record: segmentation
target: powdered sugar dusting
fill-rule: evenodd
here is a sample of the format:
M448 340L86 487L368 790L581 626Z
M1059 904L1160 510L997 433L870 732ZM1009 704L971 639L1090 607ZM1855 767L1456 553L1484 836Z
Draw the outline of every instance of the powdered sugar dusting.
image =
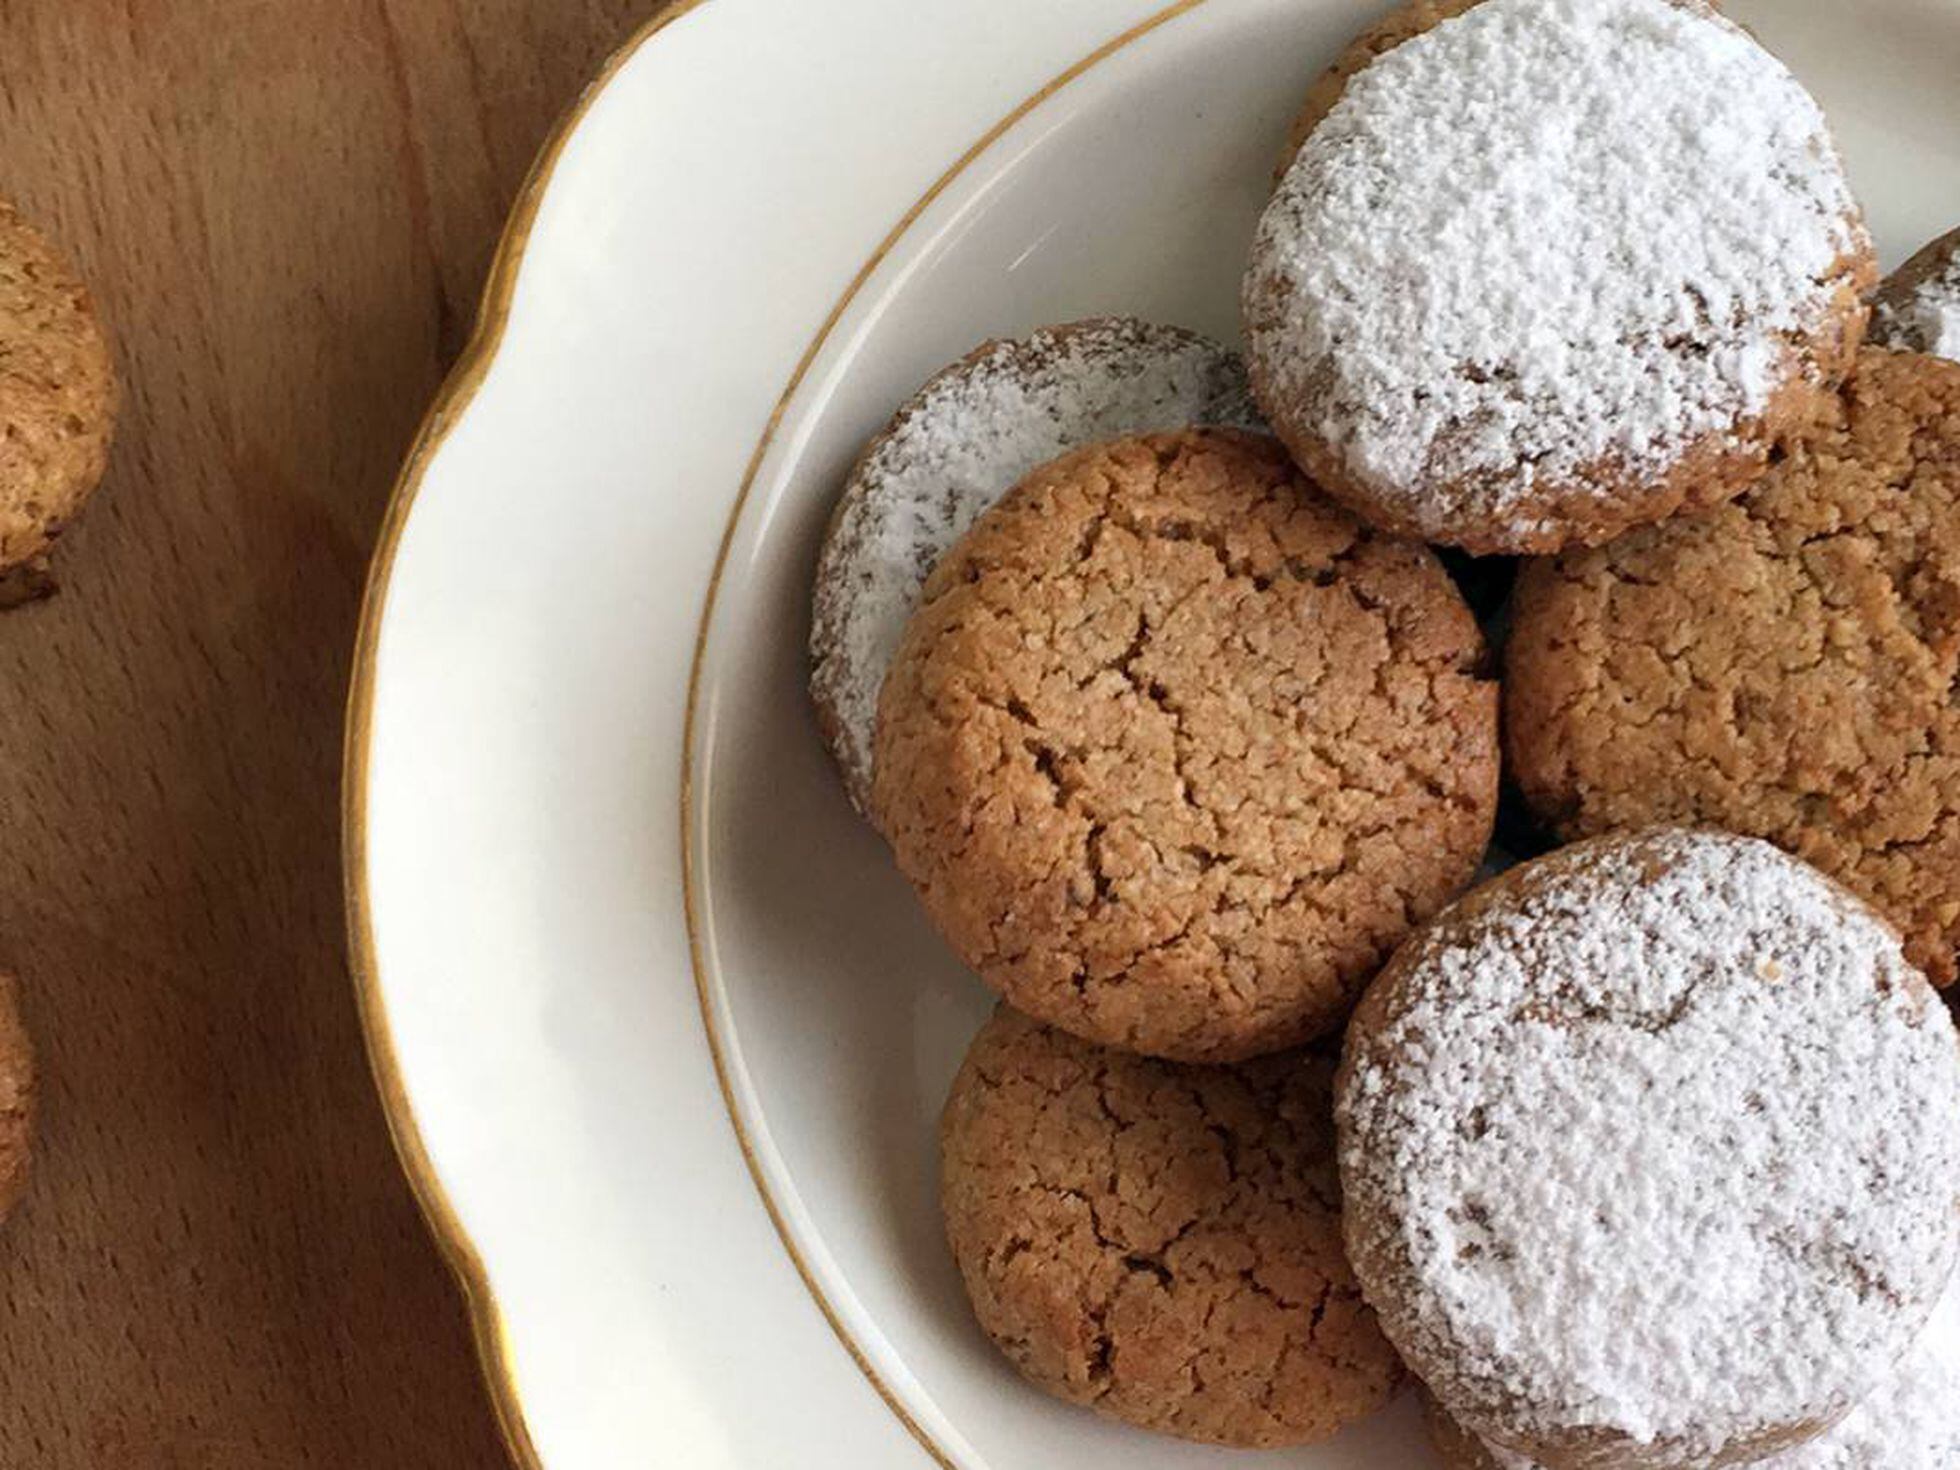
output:
M1102 318L1036 331L1024 340L992 342L930 381L903 409L853 472L817 568L812 637L813 689L835 715L834 748L854 802L863 810L869 792L876 704L887 669L933 565L984 511L1031 471L1069 451L1109 439L1199 425L1260 427L1236 353L1191 332L1125 318Z
M1832 1430L1801 1446L1756 1462L1757 1470L1953 1470L1960 1465L1960 1292L1949 1288L1921 1340L1869 1399ZM1535 1461L1517 1452L1486 1444L1486 1454L1497 1470L1542 1470Z
M1876 311L1875 338L1880 343L1960 361L1960 244L1956 244L1941 270L1926 277L1903 303L1883 302Z
M1511 877L1509 895L1439 921L1363 1006L1372 1023L1352 1030L1339 1110L1350 1236L1363 1284L1395 1343L1453 1413L1474 1431L1527 1448L1583 1432L1617 1436L1692 1460L1840 1415L1864 1399L1902 1357L1950 1279L1960 1239L1960 1043L1943 1005L1904 961L1895 934L1814 872L1764 843L1709 833L1666 832L1572 848Z
M1353 478L1439 540L1464 516L1514 515L1529 530L1540 486L1602 500L1663 481L1688 447L1759 415L1796 368L1789 343L1824 322L1843 259L1865 249L1863 229L1819 108L1785 68L1736 27L1699 6L1659 0L1487 0L1366 67L1302 149L1263 216L1246 285L1248 332L1263 402L1278 420L1295 420L1338 454Z

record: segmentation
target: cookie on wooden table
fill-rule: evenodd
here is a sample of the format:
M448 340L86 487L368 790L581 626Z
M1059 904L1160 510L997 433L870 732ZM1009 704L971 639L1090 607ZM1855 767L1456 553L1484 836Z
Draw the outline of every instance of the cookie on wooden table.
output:
M31 1162L33 1120L35 1101L35 1071L33 1050L20 1010L20 985L14 977L0 970L0 1220L12 1211L26 1188Z
M1742 498L1705 516L1637 531L1605 547L1527 565L1515 595L1506 654L1505 721L1510 774L1540 820L1568 839L1666 822L1709 824L1771 840L1814 864L1877 906L1905 933L1909 957L1943 987L1960 977L1960 714L1952 693L1960 680L1960 363L1869 348L1831 421L1793 445L1787 457Z
M1551 1466L1646 1470L1741 1463L1794 1446L1830 1428L1883 1384L1917 1339L1951 1280L1960 1245L1960 1038L1930 986L1905 960L1896 933L1857 898L1769 844L1725 834L1665 829L1583 843L1516 869L1468 896L1401 949L1356 1009L1337 1086L1346 1237L1354 1269L1392 1344L1458 1422L1484 1439Z
M33 569L100 480L104 470L116 411L117 393L109 347L84 285L54 247L5 200L0 198L0 600L33 581Z
M1871 1396L1836 1425L1813 1440L1753 1463L1755 1470L1951 1470L1960 1465L1960 1292L1950 1288L1921 1339ZM1425 1394L1425 1420L1446 1470L1544 1470L1536 1460L1482 1441L1455 1422L1434 1398Z
M941 1126L942 1196L948 1238L982 1327L1027 1378L1052 1394L1142 1427L1195 1440L1248 1447L1292 1445L1325 1438L1383 1405L1400 1380L1401 1368L1360 1295L1343 1253L1330 1098L1332 1058L1294 1053L1228 1068L1182 1066L1096 1048L1001 1008L976 1039L952 1089Z
M1495 693L1475 619L1434 555L1418 544L1374 533L1319 495L1271 438L1232 430L1196 430L1092 446L1038 470L985 515L937 566L884 685L876 742L873 815L936 924L960 958L1019 1009L1093 1041L1187 1061L1227 1061L1301 1044L1339 1024L1368 977L1406 933L1471 880L1489 839L1496 799Z
M1960 361L1960 228L1928 244L1884 281L1875 299L1871 333L1873 341L1880 345Z
M812 689L819 725L856 807L868 809L877 698L894 652L932 565L981 513L1031 470L1074 448L1117 437L1198 425L1257 425L1238 355L1192 331L1125 318L1096 318L1038 330L1023 339L990 341L929 380L865 448L847 480L819 557L813 598Z
M1309 474L1374 525L1483 554L1544 552L1607 540L1625 529L1730 498L1763 472L1777 443L1812 416L1845 374L1866 322L1863 294L1877 279L1869 239L1820 110L1786 69L1732 23L1689 0L1486 0L1448 19L1443 4L1417 7L1406 20L1433 23L1342 79L1338 98L1305 140L1262 217L1243 290L1248 367L1257 403Z

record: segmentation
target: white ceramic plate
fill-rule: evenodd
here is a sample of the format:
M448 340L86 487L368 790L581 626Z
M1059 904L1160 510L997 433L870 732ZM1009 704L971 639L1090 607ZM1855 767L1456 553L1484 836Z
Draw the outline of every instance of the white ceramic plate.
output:
M479 334L416 446L385 532L367 610L350 720L347 851L355 962L378 1071L410 1172L472 1297L491 1380L520 1458L558 1470L594 1467L991 1467L1416 1466L1430 1463L1407 1404L1321 1449L1249 1458L1159 1441L1052 1403L1017 1381L972 1327L935 1218L932 1131L946 1083L990 1001L933 939L877 841L853 818L817 744L803 690L808 569L840 474L863 439L922 378L984 337L1097 312L1131 312L1231 335L1239 267L1282 130L1309 77L1382 8L1378 0L1191 0L1155 14L1147 0L705 1L650 29L616 62L542 160L507 239ZM1731 6L1811 83L1832 115L1889 263L1960 216L1960 0L1736 0Z

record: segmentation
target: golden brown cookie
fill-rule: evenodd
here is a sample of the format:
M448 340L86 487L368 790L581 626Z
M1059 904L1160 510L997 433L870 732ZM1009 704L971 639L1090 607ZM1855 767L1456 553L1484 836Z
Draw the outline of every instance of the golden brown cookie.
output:
M0 1220L10 1214L25 1190L30 1169L35 1098L35 1072L33 1050L20 1010L20 987L15 977L0 971Z
M1420 545L1377 535L1322 499L1270 438L1229 430L1198 430L1097 445L1038 470L984 516L936 568L884 685L875 749L874 817L955 953L1020 1010L1094 1041L1186 1061L1229 1061L1302 1043L1338 1024L1361 986L1408 929L1445 903L1474 873L1492 830L1496 783L1495 700L1476 623L1436 558Z
M1928 244L1885 280L1874 300L1872 340L1879 345L1960 360L1960 228Z
M1804 441L1744 498L1702 517L1639 531L1605 547L1528 565L1516 593L1504 684L1509 769L1532 810L1567 839L1666 821L1706 823L1769 839L1833 875L1887 914L1905 932L1909 956L1942 987L1955 982L1960 931L1960 636L1960 364L1868 348L1834 420Z
M117 393L109 348L86 290L66 261L6 200L0 198L0 577L40 558L96 485L104 470L116 411Z
M1855 896L1767 843L1711 831L1658 829L1570 846L1477 889L1403 946L1364 998L1348 1030L1336 1101L1349 1259L1392 1344L1459 1423L1486 1440L1552 1466L1647 1470L1742 1463L1805 1441L1839 1422L1893 1374L1947 1290L1960 1246L1960 1036L1930 987L1905 961L1897 934Z
M1278 185L1260 224L1243 290L1249 376L1264 415L1315 480L1374 525L1477 553L1539 553L1605 541L1623 530L1733 497L1764 470L1778 442L1814 415L1845 374L1867 322L1863 294L1877 278L1869 239L1821 111L1786 69L1732 23L1692 0L1487 0L1465 8L1450 2L1406 9L1363 40L1318 87L1313 107L1327 106Z
M941 1127L943 1203L949 1240L982 1327L1025 1377L1052 1394L1133 1424L1193 1440L1246 1447L1291 1445L1324 1438L1383 1405L1400 1380L1400 1367L1359 1293L1343 1254L1330 1106L1331 1058L1295 1053L1224 1069L1163 1063L1093 1047L1002 1007L977 1037L953 1086Z

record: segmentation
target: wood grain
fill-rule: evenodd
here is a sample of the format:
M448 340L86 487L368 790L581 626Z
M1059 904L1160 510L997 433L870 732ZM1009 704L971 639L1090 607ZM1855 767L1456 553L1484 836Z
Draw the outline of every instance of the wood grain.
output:
M127 392L124 424L103 493L57 554L58 597L0 617L0 963L21 973L43 1068L41 1148L29 1201L0 1235L0 1465L11 1467L493 1466L502 1460L456 1295L399 1175L367 1071L344 956L337 846L339 737L360 583L387 491L419 415L465 335L498 227L535 148L587 76L651 8L644 0L0 0L0 184L80 262L116 335Z

